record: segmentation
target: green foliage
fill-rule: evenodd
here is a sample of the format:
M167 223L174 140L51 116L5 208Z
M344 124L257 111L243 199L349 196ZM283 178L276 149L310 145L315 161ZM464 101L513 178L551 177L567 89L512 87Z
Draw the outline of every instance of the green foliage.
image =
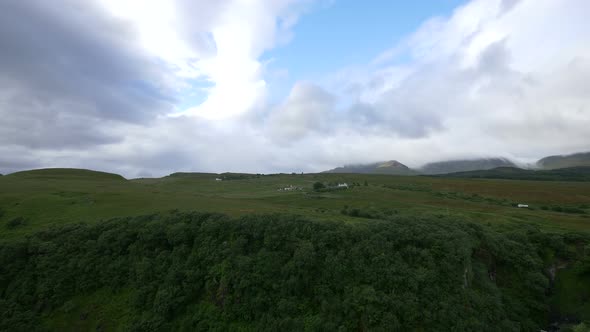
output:
M352 208L346 206L341 210L341 214L356 218L377 219L386 220L399 213L397 210L389 209L384 209L370 208L366 209Z
M552 206L548 208L547 206L544 206L540 209L547 210L551 209L549 210L556 212L564 213L577 214L586 214L586 211L580 208L575 207L561 206Z
M572 328L572 332L590 332L590 327L588 326L583 322L577 325Z
M26 224L26 220L22 217L17 217L12 219L6 223L6 228L10 229L14 229L22 226Z
M315 182L313 185L313 190L318 191L325 188L325 185L321 182Z
M69 315L72 325L81 319L72 298L86 295L90 296L104 289L113 289L113 296L129 290L130 307L125 317L111 318L110 328L130 331L269 330L375 330L536 331L546 325L548 279L544 274L541 253L548 248L565 248L566 238L559 235L548 235L531 228L522 228L506 233L495 232L470 223L390 216L388 221L373 220L367 223L317 222L293 216L279 215L250 215L235 219L216 214L170 212L167 216L157 214L132 218L122 218L91 225L81 224L53 228L16 241L0 242L0 330L37 330L47 315Z

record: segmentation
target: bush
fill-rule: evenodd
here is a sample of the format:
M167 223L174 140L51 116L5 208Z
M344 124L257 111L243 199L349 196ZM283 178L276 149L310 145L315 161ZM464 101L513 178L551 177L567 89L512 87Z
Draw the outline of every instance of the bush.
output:
M564 207L563 210L564 213L582 214L583 214L587 213L583 210L578 208L572 207Z
M579 208L573 207L569 207L554 206L550 208L552 209L551 210L555 212L565 213L578 214L586 214L586 211L583 210Z
M315 182L313 185L313 189L316 191L318 191L325 188L325 185L321 182Z
M555 206L551 207L551 210L555 212L563 212L563 211L562 207L558 206Z
M588 326L583 322L573 327L572 330L574 332L589 332L590 330L590 326Z
M13 229L22 226L26 223L25 219L22 217L17 217L7 222L6 227L9 229Z

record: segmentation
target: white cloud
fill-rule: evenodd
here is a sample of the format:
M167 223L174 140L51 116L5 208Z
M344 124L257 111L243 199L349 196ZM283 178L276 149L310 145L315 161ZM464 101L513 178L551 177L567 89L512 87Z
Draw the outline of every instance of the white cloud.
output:
M297 82L283 102L271 106L268 101L264 65L261 59L265 51L289 41L292 27L306 7L299 2L239 0L214 1L101 1L108 14L64 0L70 11L35 11L33 7L2 4L6 19L0 20L0 47L20 51L20 57L8 52L0 53L0 139L0 153L19 157L0 163L0 172L30 167L67 166L110 170L129 176L148 173L157 176L176 171L244 171L248 172L319 171L342 164L397 159L413 167L437 159L479 156L508 156L525 162L549 154L589 150L590 135L590 51L590 33L584 13L590 12L590 3L583 0L564 2L556 0L475 0L456 10L451 16L431 19L414 33L364 66L344 68L322 82ZM41 24L29 24L29 34L9 18L16 8L30 14L30 22L55 22L64 29L51 30L49 42L36 45L31 38L49 28ZM190 89L206 89L206 101L187 110L178 110L177 96ZM204 87L192 83L203 80L212 84ZM39 129L32 134L25 133L32 125ZM84 56L101 51L101 57L95 58ZM80 24L91 19L95 25Z
M186 0L167 1L159 0L149 2L134 0L101 0L104 6L117 16L132 22L137 30L142 44L147 52L160 59L175 70L176 74L182 78L201 79L212 84L206 87L207 96L204 102L186 109L177 109L174 115L187 115L219 120L242 114L254 108L263 106L266 99L267 87L263 75L263 65L259 59L263 52L289 39L290 29L296 22L298 16L310 1L282 0L257 1L251 0L194 1ZM182 85L182 81L178 83L185 93L200 88L190 85Z
M548 0L526 0L509 2L497 0L476 0L456 10L451 17L431 19L398 45L379 55L365 68L354 70L361 75L349 75L348 81L343 82L344 75L338 76L336 90L343 85L350 87L360 104L351 107L352 118L362 123L361 130L371 136L361 140L374 159L398 158L411 164L417 164L434 159L458 157L504 155L524 160L554 153L565 153L589 149L590 131L583 129L590 127L590 103L588 66L590 46L584 41L590 39L590 29L585 23L584 13L590 8L587 1L564 2ZM409 153L401 146L383 153L369 149L373 142L388 136L392 146L399 144L407 147L420 146L420 150ZM396 65L397 57L411 54L411 59ZM432 151L427 160L422 159L423 151ZM360 161L351 155L351 161Z

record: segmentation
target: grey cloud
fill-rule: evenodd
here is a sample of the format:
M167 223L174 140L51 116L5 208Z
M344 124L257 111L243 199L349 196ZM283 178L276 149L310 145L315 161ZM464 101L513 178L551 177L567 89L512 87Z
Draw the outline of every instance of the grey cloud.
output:
M32 156L24 149L19 147L11 146L0 146L0 174L6 174L22 170L38 168L43 164L39 158Z
M506 74L509 70L510 59L510 55L506 47L506 39L502 39L502 40L492 43L487 47L483 50L479 57L478 69L483 73Z
M512 10L515 6L521 2L523 0L501 0L501 2L500 7L501 5L500 11L500 15L506 14L507 13Z
M170 99L158 91L157 85L163 78L151 59L145 58L136 46L134 33L131 27L122 22L109 17L91 2L63 1L5 1L0 4L0 46L3 50L0 54L0 69L3 73L0 84L3 89L13 88L25 90L29 98L45 102L57 100L72 100L86 103L93 106L93 111L103 117L127 120L138 120L162 111L169 106Z
M141 54L136 42L133 28L125 23L108 16L101 8L87 1L83 3L71 0L51 1L32 0L28 1L1 1L0 6L0 84L0 135L3 144L18 144L38 148L61 148L75 146L81 147L116 142L122 138L112 136L108 129L111 121L132 122L147 122L158 114L169 111L173 101L166 86L166 68L159 67L150 59Z
M121 141L122 137L115 136L109 124L113 124L111 120L97 118L87 115L84 111L85 105L71 102L55 102L43 104L39 101L29 99L26 95L21 95L4 98L0 97L0 114L4 115L0 122L0 144L21 145L32 149L63 148L87 148L95 145L115 143Z
M311 133L321 131L327 132L331 130L328 124L330 116L334 113L335 97L320 87L309 83L301 82L295 85L285 103L276 108L270 115L268 121L269 134L280 143L288 143L302 138Z
M490 45L482 51L475 66L471 67L461 67L461 58L455 56L443 59L419 67L393 87L386 90L374 101L366 102L358 102L349 109L348 114L350 121L367 132L383 134L412 139L428 137L449 129L445 124L447 119L458 116L471 117L489 108L480 102L474 103L468 95L474 93L487 100L490 106L497 105L499 99L510 99L519 98L530 83L530 77L516 72L510 68L510 54L506 47L506 39ZM361 88L367 91L375 90L375 82L383 86L388 79L380 71Z

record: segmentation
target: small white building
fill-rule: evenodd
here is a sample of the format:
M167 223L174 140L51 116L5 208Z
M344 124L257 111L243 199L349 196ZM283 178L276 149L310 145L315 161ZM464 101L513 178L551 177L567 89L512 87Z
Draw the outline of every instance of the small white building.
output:
M337 187L342 188L348 188L348 184L346 183L338 183Z
M520 208L527 208L530 207L526 204L518 204L517 207Z
M222 181L222 179L220 178L215 178L215 181Z

